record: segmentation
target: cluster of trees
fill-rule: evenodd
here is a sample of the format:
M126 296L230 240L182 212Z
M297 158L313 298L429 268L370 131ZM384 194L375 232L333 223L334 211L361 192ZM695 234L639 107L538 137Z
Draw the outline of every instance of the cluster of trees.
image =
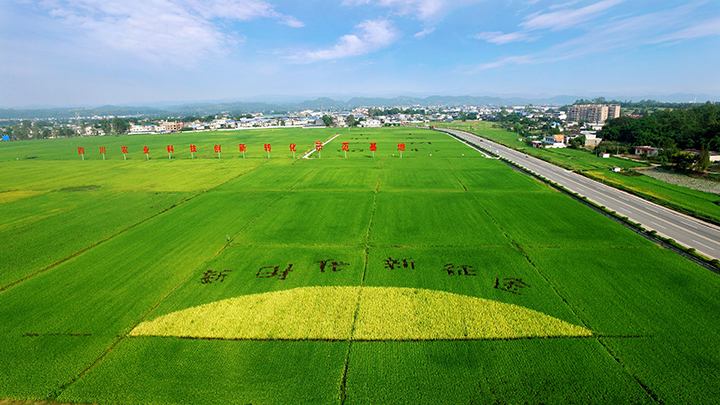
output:
M0 135L7 136L14 140L35 139L41 139L53 137L67 137L75 135L75 131L67 126L59 125L55 125L47 121L38 121L22 120L20 123L0 128Z
M602 138L607 141L617 141L636 146L646 145L676 151L680 149L699 149L720 150L720 103L713 104L708 103L687 108L660 111L652 115L638 118L621 117L609 120L602 130Z
M32 121L30 120L23 120L16 124L7 126L0 128L0 135L8 136L14 140L41 139L56 137L72 137L85 134L88 132L93 135L97 135L101 133L108 134L119 134L126 133L129 129L129 123L118 116L111 120L105 118L93 123L84 122L75 126L71 126L66 123L62 124L41 120ZM85 130L91 128L89 132Z
M496 121L500 122L500 126L506 129L511 130L522 136L527 136L536 135L540 137L550 135L561 134L558 124L562 123L556 117L537 117L532 120L519 113L502 113L497 116Z
M603 97L599 97L592 99L579 99L574 102L573 105L602 104L617 104L624 108L631 109L666 109L689 108L693 106L693 103L685 102L663 102L651 99L638 101L639 102L627 101L611 100L607 100Z

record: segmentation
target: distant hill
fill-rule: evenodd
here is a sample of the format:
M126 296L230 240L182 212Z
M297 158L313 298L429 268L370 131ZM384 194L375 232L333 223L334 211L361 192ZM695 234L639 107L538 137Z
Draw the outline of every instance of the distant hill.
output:
M115 115L122 116L132 115L151 116L159 116L167 113L160 109L148 107L124 107L107 105L106 106L87 108L60 108L38 109L0 109L0 119L45 119L52 118L65 119L79 117L85 117Z

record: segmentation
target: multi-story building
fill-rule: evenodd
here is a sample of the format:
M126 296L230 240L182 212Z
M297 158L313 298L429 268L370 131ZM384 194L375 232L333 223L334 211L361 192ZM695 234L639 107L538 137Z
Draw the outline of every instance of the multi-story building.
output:
M568 107L567 120L577 122L582 121L591 122L604 122L609 118L616 118L620 116L620 105L573 105Z
M159 125L159 130L161 131L176 132L180 131L183 127L184 123L182 122L177 122L161 121Z

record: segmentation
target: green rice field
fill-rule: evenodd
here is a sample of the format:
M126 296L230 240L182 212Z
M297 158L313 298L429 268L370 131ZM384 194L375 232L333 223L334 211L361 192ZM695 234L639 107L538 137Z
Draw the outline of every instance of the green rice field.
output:
M0 242L0 402L4 399L83 404L591 404L625 403L662 404L716 403L720 395L720 276L664 249L554 189L439 132L410 128L302 128L80 138L0 143ZM301 160L320 140L324 149ZM401 159L398 143L406 145ZM245 158L238 144L246 144Z

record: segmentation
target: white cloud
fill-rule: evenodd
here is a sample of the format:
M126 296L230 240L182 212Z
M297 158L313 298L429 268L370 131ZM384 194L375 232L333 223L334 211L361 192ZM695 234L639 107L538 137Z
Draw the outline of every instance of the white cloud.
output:
M388 47L394 43L400 38L400 34L390 20L381 20L366 20L356 26L357 33L345 35L339 38L338 42L333 48L298 53L289 58L298 62L306 63L324 60L332 60L368 54Z
M614 19L603 24L594 25L586 32L566 41L531 54L510 56L477 66L473 72L511 65L537 64L546 63L621 49L639 49L643 47L669 44L674 45L682 42L710 36L720 36L720 17L705 18L701 4L683 6L672 9L641 15L626 16ZM523 32L504 34L500 32L485 32L474 37L490 41L510 41L513 34L524 35ZM519 37L518 40L525 40Z
M604 12L616 5L623 2L625 0L605 0L577 9L568 9L542 14L534 14L525 19L526 21L520 24L524 29L530 31L544 29L549 29L553 31L563 30L580 24L595 18Z
M130 0L116 1L92 0L46 0L40 4L48 10L51 16L64 21L70 29L79 30L84 37L83 45L96 49L121 51L139 59L172 62L182 58L198 58L205 55L226 53L228 48L243 40L223 33L214 20L220 19L239 21L248 21L261 18L268 18L292 27L303 27L302 23L293 17L278 13L270 3L259 0Z
M552 10L564 8L569 7L579 2L579 0L574 0L566 3L563 3L549 6L549 9Z
M415 38L420 38L425 37L425 36L430 34L435 31L435 28L433 27L429 27L431 28L426 28L419 32L418 32L415 34L414 35Z
M402 16L412 16L421 21L433 23L437 22L457 9L464 6L481 2L484 0L344 0L342 4L347 6L374 5L381 7L389 8L396 14Z
M531 55L519 55L517 56L506 57L495 61L483 64L482 64L472 71L474 72L491 69L498 68L507 65L512 64L523 65L527 64L536 63L535 57Z
M204 17L209 19L214 18L222 18L233 19L239 21L248 21L260 18L268 18L277 20L279 23L294 27L303 27L304 24L292 16L288 16L280 13L275 10L274 6L264 1L256 0L215 0L211 1L191 0L184 0L184 3Z
M538 38L522 32L515 32L506 34L502 32L497 31L495 32L484 32L473 36L474 38L484 40L491 43L499 45L508 43L512 42L525 41L532 41Z
M500 32L485 32L475 35L474 38L480 39L498 45L521 41L532 41L537 39L541 36L536 31L546 30L547 31L559 31L574 27L592 20L598 17L611 8L626 0L605 0L583 7L575 9L567 8L579 2L576 0L565 3L550 6L549 10L561 10L545 13L537 12L525 17L525 21L520 24L521 30L507 34Z

